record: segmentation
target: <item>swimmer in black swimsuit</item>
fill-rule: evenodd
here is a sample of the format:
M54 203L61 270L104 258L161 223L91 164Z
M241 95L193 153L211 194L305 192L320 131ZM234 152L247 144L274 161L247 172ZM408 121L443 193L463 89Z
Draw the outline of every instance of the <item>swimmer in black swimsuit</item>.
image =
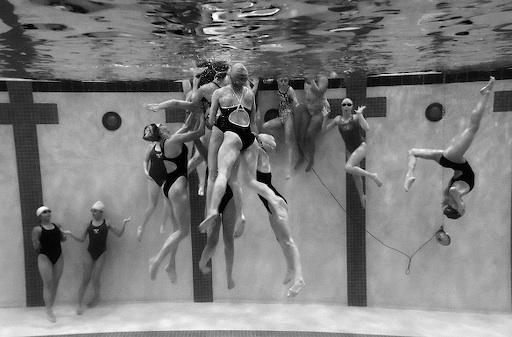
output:
M359 195L362 207L366 209L366 197L363 186L362 176L372 179L379 187L383 184L376 173L370 172L360 167L360 163L366 156L368 149L364 134L371 129L363 114L365 106L359 106L357 110L353 113L353 103L350 98L346 98L341 101L342 114L335 117L332 121L328 122L328 111L324 110L323 115L322 131L327 132L337 125L340 133L345 144L346 154L346 158L345 171L352 175Z
M219 108L224 109L224 120L218 124L220 129L225 129L224 138L217 154L217 161L218 171L215 178L211 178L214 182L211 188L211 198L207 200L207 213L206 218L199 226L200 232L207 232L214 224L219 215L218 208L227 185L228 179L237 177L236 171L239 158L245 162L247 170L241 176L246 180L247 186L269 200L280 216L286 216L287 210L287 205L282 199L277 197L273 191L266 185L256 180L256 172L258 151L259 147L251 131L257 134L254 93L244 86L248 79L247 69L242 64L238 63L231 68L229 74L231 81L230 85L215 91L212 98L211 111L215 111ZM230 181L235 197L235 201L242 199ZM210 113L209 124L214 124L215 116ZM242 208L236 205L237 212Z
M171 209L171 221L177 225L178 229L170 235L156 256L149 260L149 270L151 279L155 280L160 265L165 257L170 254L169 264L166 268L170 281L174 284L177 280L175 261L175 256L180 242L188 235L191 221L190 206L188 194L187 165L187 155L188 149L185 143L198 139L204 134L204 119L202 119L198 129L190 130L190 122L191 114L183 126L173 134L166 126L160 126L155 129L157 137L160 142L162 150L162 158L166 167L167 175L166 181L162 187L162 190Z
M267 210L270 224L280 245L287 263L287 272L282 284L287 284L293 280L293 285L288 289L287 297L293 297L297 295L305 285L303 278L299 250L292 237L291 230L289 223L288 210L285 217L278 216L273 207L267 200L260 195L259 196ZM270 188L286 203L284 197L276 190L271 181L271 172L270 159L266 151L275 151L276 144L273 136L266 134L260 134L261 145L259 149L257 171L258 181L264 183ZM235 236L241 234L236 229Z
M92 220L84 225L83 230L80 236L75 235L69 231L64 232L79 242L84 242L87 236L89 237L88 253L83 262L83 276L78 293L78 303L76 313L81 316L85 310L84 299L84 294L90 281L93 288L93 296L86 306L90 308L96 306L99 301L100 291L101 286L100 281L101 275L105 261L106 254L104 254L107 249L107 236L110 229L117 237L121 237L124 232L126 224L132 218L124 219L121 228L117 228L111 225L104 217L104 210L105 206L101 201L97 201L91 208Z
M487 102L494 85L495 77L490 77L489 83L480 90L481 97L470 116L469 125L461 134L453 139L446 150L418 149L413 149L409 150L408 159L408 171L406 175L404 186L405 190L409 191L411 186L415 180L414 174L417 158L429 159L438 162L441 166L450 168L454 170L454 175L450 181L448 186L443 192L443 213L449 218L456 219L465 214L465 205L461 197L470 192L474 185L474 173L469 164L464 157L465 153L470 146L480 125L481 120L483 116Z
M194 78L194 88L197 84L200 88L195 88L188 94L186 100L179 100L173 99L155 104L147 104L146 109L156 112L161 109L184 109L193 113L199 117L193 123L199 123L199 118L208 118L209 110L211 103L211 99L214 91L228 84L229 80L227 73L229 66L225 61L216 61L205 63L206 69ZM203 161L208 160L208 149L210 144L211 133L208 128L202 137L194 142L197 150L189 161L189 172L197 168L198 172L199 182L198 195L204 195L206 180L206 166ZM218 149L222 140L218 136L214 138L214 144L211 145Z
M160 144L157 142L153 142L148 146L143 163L144 172L147 178L148 206L144 212L142 224L137 229L137 237L138 241L141 241L144 229L157 206L159 197L161 194L161 187L165 182L167 174L164 163L161 157L161 153ZM163 217L163 221L160 227L160 234L165 233L166 220L170 210L167 203L164 202Z
M65 232L60 230L60 225L55 224L50 222L51 218L51 211L47 206L42 206L37 209L36 214L41 223L32 230L32 240L33 248L38 251L38 267L43 283L43 297L45 304L47 315L50 322L57 322L53 311L53 307L59 282L63 271L63 259L61 246L61 242L66 240Z

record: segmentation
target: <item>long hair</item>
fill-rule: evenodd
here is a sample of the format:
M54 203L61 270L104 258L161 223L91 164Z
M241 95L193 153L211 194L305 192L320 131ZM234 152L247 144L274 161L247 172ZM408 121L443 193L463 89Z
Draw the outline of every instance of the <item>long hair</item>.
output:
M222 78L226 76L229 69L229 64L225 61L202 61L198 63L198 67L207 67L201 74L196 75L199 79L199 87L205 84L212 82L216 79Z

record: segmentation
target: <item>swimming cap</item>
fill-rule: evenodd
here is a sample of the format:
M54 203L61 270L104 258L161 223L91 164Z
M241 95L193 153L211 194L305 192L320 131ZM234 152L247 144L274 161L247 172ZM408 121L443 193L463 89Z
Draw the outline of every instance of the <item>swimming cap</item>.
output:
M105 206L101 201L97 201L97 202L93 204L92 209L96 209L97 210L104 211L102 210L106 207Z
M156 124L152 123L152 124L147 125L144 129L143 139L147 141L157 141L161 138L158 131L161 124Z
M231 69L231 75L234 76L248 76L248 72L245 66L241 63L237 63L233 65Z
M50 210L49 208L45 206L43 206L39 207L36 211L36 215L39 217L44 211Z

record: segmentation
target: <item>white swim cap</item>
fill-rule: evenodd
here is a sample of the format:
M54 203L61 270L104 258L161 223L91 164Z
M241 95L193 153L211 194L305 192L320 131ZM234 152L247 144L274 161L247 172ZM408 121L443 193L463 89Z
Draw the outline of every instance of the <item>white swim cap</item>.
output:
M96 209L97 210L104 211L102 210L106 207L105 206L101 201L97 201L97 202L93 204L92 209Z
M49 210L47 211L51 210L49 208L45 206L43 206L39 207L36 211L36 215L39 217L43 212Z

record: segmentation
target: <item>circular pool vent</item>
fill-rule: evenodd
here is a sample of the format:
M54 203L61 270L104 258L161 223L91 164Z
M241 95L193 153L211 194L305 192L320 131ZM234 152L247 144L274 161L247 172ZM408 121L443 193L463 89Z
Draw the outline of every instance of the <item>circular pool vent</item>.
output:
M120 115L115 112L110 111L104 114L102 119L102 123L104 127L108 130L113 131L118 129L121 125L122 121Z

